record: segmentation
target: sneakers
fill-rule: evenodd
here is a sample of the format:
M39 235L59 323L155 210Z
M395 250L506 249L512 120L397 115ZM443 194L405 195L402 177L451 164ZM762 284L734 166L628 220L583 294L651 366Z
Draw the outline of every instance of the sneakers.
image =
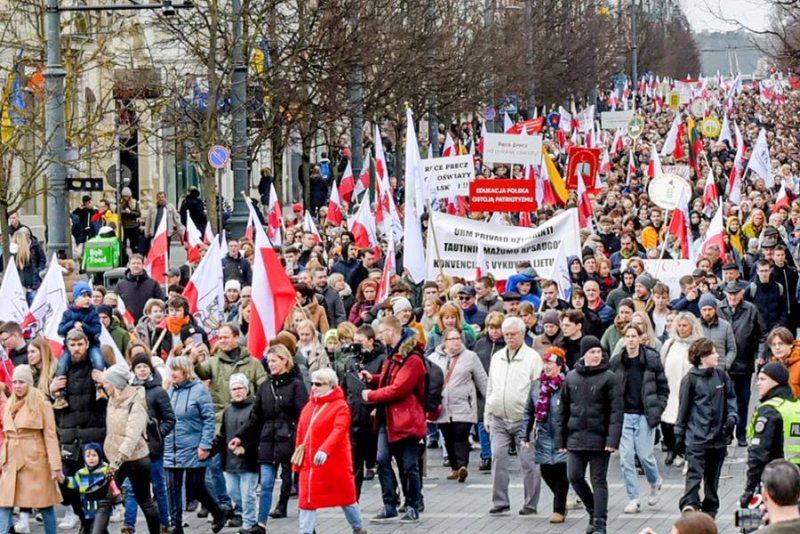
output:
M557 524L564 523L566 518L566 514L563 514L554 512L550 517L549 519L549 523L553 524Z
M78 516L74 514L74 511L69 507L63 519L57 526L61 529L74 529L80 524L80 520Z
M656 505L660 498L662 488L663 484L663 478L659 477L655 483L651 485L651 489L650 493L648 497L647 503L650 507Z
M385 507L379 511L377 515L370 519L371 522L379 523L395 521L399 518L398 513L395 511L389 512ZM411 509L409 508L406 513Z
M28 513L21 512L18 520L14 525L14 531L19 534L29 534L30 532L29 517Z
M56 410L61 410L67 408L69 405L68 401L63 397L59 397L53 404L53 409Z
M623 508L623 513L628 514L634 514L640 512L640 505L638 500L632 500Z
M696 511L695 507L689 506L684 506L681 510L681 516L685 516L692 513Z
M492 460L489 458L485 459L482 459L480 464L479 467L479 471L484 472L490 472L491 470L492 464Z
M571 495L573 496L568 496L568 498L566 506L568 510L579 510L583 508L583 504L580 498L575 495Z
M364 475L364 480L366 481L370 481L374 479L376 474L374 469L367 468Z
M418 522L419 518L417 511L413 508L409 507L405 513L400 519L400 523L414 523Z
M463 466L457 470L457 478L459 483L464 483L466 479L468 476L468 471L465 466L464 468Z
M124 510L122 506L115 506L114 511L109 520L112 523L122 523L124 516Z
M676 455L673 460L672 465L679 468L683 466L685 462L684 456Z

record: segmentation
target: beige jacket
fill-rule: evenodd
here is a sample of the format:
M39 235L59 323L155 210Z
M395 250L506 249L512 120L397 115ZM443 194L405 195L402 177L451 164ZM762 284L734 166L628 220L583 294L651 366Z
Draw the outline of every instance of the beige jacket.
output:
M539 378L543 370L543 361L538 352L524 344L510 359L507 346L492 355L486 392L486 405L484 415L484 422L491 425L493 416L512 423L522 420L532 381Z
M146 440L147 425L149 417L144 388L129 386L115 397L108 403L106 423L107 430L104 446L104 452L111 466L116 468L124 462L137 460L149 456L149 450Z

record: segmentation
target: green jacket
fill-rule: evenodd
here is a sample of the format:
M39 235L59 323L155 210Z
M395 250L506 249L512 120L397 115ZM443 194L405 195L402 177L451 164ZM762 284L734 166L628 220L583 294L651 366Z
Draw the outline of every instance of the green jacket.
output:
M130 341L130 335L126 329L122 327L117 317L111 317L111 323L108 329L109 333L122 354L125 355Z
M209 390L213 401L215 411L217 432L219 432L223 411L231 402L229 386L229 378L236 373L241 373L248 377L250 384L251 394L255 394L259 387L266 379L266 373L261 362L251 356L246 348L240 347L238 359L234 359L227 353L218 348L206 362L199 362L195 364L195 372L201 380L210 380Z

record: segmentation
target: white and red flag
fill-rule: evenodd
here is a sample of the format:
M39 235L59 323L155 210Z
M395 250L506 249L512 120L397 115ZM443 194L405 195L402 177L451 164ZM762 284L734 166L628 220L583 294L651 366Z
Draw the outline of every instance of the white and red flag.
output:
M710 167L708 173L703 193L704 213L707 216L711 216L715 207L719 204L719 200L720 196L718 190L712 170Z
M485 276L489 273L488 264L485 253L482 241L478 241L478 245L476 265L476 269L475 280L480 280L484 276Z
M305 210L302 226L304 232L313 234L315 244L317 244L321 241L321 237L313 218L308 210Z
M363 199L359 208L354 217L350 220L349 229L353 234L356 245L361 249L378 247L378 242L375 223L375 218L372 213L369 203L369 199Z
M190 312L198 321L201 325L212 324L221 324L224 319L224 279L222 265L223 257L219 240L213 239L206 253L193 273L182 294L188 300Z
M327 219L333 226L341 226L344 218L341 208L341 200L338 188L334 179L332 182L328 205L328 210Z
M21 282L14 258L12 258L7 265L0 289L0 322L5 322L12 321L18 324L22 324L30 312L26 297L26 291Z
M63 339L58 333L58 328L63 315L67 308L67 296L63 276L63 271L54 253L44 278L32 302L27 316L20 326L25 330L30 330L33 335L42 335L57 357L63 352ZM161 224L165 224L165 216Z
M673 210L672 215L668 229L668 234L677 237L681 244L682 259L691 259L692 253L689 236L691 235L689 224L688 205L689 199L687 195L687 188L682 188L677 207Z
M700 248L700 254L705 254L708 246L714 244L719 246L723 260L726 261L727 252L725 242L725 236L722 209L722 206L720 206L711 220L705 236L705 239Z
M348 205L352 204L352 196L356 185L351 163L349 160L340 182L339 191L342 200L346 201Z
M145 261L145 269L149 276L162 285L166 283L166 273L169 266L168 257L168 238L166 221L167 217L162 217L156 230L150 250Z
M186 226L186 236L185 243L189 262L193 264L197 263L200 259L201 255L201 249L203 245L203 236L191 217L187 217Z
M282 207L278 199L274 184L270 184L269 203L267 213L267 235L271 243L275 246L282 246L282 232L283 220Z
M376 304L383 302L390 295L392 279L396 273L395 256L395 248L393 236L390 232L387 236L388 241L388 245L384 262L384 267L378 289L376 300Z

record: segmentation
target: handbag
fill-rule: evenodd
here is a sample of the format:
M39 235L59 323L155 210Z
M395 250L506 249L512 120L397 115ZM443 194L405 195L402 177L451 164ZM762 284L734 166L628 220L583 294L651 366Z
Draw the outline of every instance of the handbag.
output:
M312 416L309 423L309 426L303 441L295 450L292 455L290 460L292 464L298 467L302 467L304 459L306 444L309 438L311 429L315 420L322 412L327 405L328 404L323 404L321 408L316 412Z

